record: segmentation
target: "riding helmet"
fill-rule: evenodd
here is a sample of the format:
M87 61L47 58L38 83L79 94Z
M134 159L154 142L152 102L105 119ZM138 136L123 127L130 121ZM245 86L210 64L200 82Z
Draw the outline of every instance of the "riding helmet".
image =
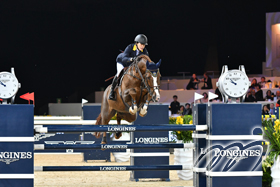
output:
M138 34L135 38L135 40L134 41L138 43L145 44L143 45L148 45L148 41L147 37L143 34Z

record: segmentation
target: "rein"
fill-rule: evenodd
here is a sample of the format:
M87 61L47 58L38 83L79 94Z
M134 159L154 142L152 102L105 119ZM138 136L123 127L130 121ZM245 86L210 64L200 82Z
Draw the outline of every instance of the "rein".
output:
M144 78L137 64L138 64L135 60L131 65L129 69L128 67L128 71L130 69L130 74L128 74L128 72L127 70L124 74L124 75L127 74L137 79L141 81L141 82L144 86L144 88L148 90L149 95L153 98L153 96L154 90L152 93L151 88L148 83L147 80L147 79L146 75L144 80ZM133 74L133 67L134 67L136 72L140 75L141 78L137 77L134 75ZM145 74L147 74L148 70L146 70ZM155 100L153 99L152 99L153 101ZM147 85L146 83L147 82Z

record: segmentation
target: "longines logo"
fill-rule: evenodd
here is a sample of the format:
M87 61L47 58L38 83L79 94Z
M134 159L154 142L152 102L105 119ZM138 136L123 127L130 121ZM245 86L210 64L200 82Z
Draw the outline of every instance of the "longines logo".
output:
M215 150L214 151L214 157L219 157L219 156L228 158L229 159L236 160L238 163L241 160L245 159L249 157L257 157L261 156L261 151L259 150L223 150L217 149ZM206 154L206 152L202 147L201 150L201 154Z
M230 78L234 81L236 81L240 79L241 78Z
M126 149L129 147L126 145L110 145L102 144L101 147L103 149Z
M37 134L34 136L34 140L37 141L41 140L42 139L48 138L56 135L54 134Z
M126 171L126 167L115 167L117 166L113 167L107 166L109 167L100 167L100 171Z
M119 132L134 131L136 130L136 127L132 127L118 126L111 126L113 127L108 127L108 131L111 132L115 132L115 131Z
M3 83L6 83L10 81L9 79L5 79L1 80Z
M151 144L168 143L168 137L142 137L138 138L135 138L135 143L138 143Z
M32 159L32 152L0 152L0 161L5 163L8 164L12 163L13 162L17 161L21 159Z
M252 163L252 167L250 171L254 171L257 168L261 166L262 158L262 147L259 142L260 141L253 141L246 144L245 144L238 142L234 142L226 145L222 145L216 144L204 149L202 147L200 150L200 154L198 158L196 160L194 166L201 165L206 165L203 167L209 167L212 169L216 168L215 167L219 168L219 171L230 171L232 170L239 165L243 165L247 160L248 158Z

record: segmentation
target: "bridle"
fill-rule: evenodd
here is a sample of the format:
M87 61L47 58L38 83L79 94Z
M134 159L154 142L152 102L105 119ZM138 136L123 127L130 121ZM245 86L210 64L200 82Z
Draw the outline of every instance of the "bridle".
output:
M146 81L148 86L149 86L150 89L152 87L148 84L148 80L149 76L148 78L148 73L150 73L152 77L153 79L153 77L157 77L159 74L159 69L153 70L151 71L156 71L158 73L152 72L149 70L147 68L145 75L146 75L145 77L145 81ZM153 100L151 101L156 102L155 98L153 96L155 92L156 89L160 90L159 89L159 85L155 86L152 86L153 90L152 95L150 93L151 98L150 101Z
M152 77L153 75L153 73L149 70L147 68L145 74L144 72L145 78L143 76L138 66L138 62L139 61L135 60L126 71L123 76L126 74L131 76L141 81L141 89L147 89L148 93L151 97L151 98L148 102L152 101L155 102L155 100L153 96L155 92L155 89L152 90L150 89L156 87L157 90L159 87L160 86L155 86L151 87L148 83L148 73L150 73ZM136 72L140 75L140 78L134 75L133 74L133 67L134 67ZM156 76L158 75L159 71L157 68L157 71Z

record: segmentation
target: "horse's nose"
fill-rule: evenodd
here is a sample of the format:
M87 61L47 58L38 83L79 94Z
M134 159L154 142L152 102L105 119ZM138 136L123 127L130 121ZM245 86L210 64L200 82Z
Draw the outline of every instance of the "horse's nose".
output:
M161 96L156 94L155 97L154 97L156 102L159 102L160 98L160 97Z

